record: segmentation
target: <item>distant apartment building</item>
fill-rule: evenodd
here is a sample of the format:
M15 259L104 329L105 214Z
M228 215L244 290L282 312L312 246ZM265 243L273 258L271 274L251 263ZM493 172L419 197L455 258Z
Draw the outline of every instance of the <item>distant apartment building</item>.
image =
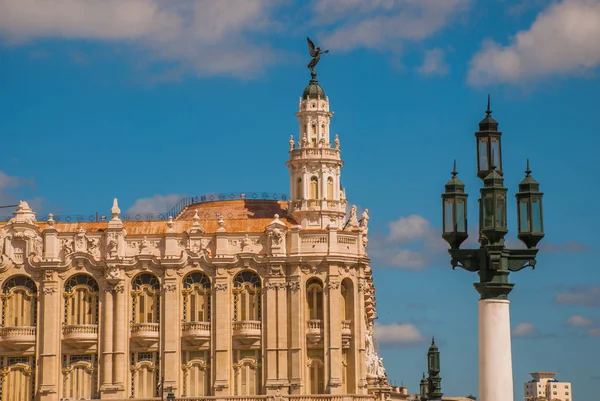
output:
M573 401L572 396L572 388L571 383L565 382L561 382L555 379L556 372L535 372L534 373L530 373L533 379L524 384L525 401Z

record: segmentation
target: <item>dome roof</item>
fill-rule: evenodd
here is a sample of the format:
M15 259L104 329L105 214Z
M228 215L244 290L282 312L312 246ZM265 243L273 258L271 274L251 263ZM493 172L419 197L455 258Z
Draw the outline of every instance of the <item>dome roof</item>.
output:
M302 95L302 100L315 99L319 98L325 100L325 93L322 87L319 85L317 80L314 77L310 82L305 88Z

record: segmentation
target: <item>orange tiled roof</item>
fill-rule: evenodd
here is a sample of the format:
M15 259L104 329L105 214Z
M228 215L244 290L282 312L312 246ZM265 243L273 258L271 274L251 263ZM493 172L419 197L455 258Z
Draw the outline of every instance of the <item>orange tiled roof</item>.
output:
M190 228L193 223L193 217L197 210L200 224L207 233L214 233L219 227L217 213L221 214L225 223L224 227L229 233L258 232L263 232L266 226L273 221L274 215L278 214L280 219L288 228L297 223L291 218L287 218L287 203L280 201L258 200L234 200L230 201L219 201L189 205L174 221L173 228L175 232L182 232ZM127 231L127 235L143 235L164 234L167 229L167 221L123 221L123 226ZM100 222L55 222L54 227L60 232L75 232L80 227L89 232L100 232L106 230L109 221ZM37 222L39 229L43 230L49 227L46 222Z

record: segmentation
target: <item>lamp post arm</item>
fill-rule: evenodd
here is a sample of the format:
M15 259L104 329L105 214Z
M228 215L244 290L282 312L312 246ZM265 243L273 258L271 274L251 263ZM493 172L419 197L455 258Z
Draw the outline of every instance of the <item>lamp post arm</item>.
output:
M507 257L507 269L512 272L517 272L527 267L530 267L535 270L536 260L535 258L538 251L537 247L533 249L507 249L504 251L508 254Z
M453 269L459 267L463 269L471 272L475 272L479 271L482 267L482 261L485 265L485 251L481 249L451 249L448 251L451 256L451 264Z

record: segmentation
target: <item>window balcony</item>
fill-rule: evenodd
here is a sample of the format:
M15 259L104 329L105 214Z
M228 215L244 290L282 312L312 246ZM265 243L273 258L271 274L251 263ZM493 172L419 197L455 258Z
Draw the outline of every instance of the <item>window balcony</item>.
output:
M343 320L341 325L342 343L342 347L345 349L349 348L352 335L352 330L351 326L352 322L351 320Z
M306 333L308 342L314 345L318 344L323 338L323 321L320 319L312 319L307 321L307 326Z
M182 325L182 337L184 341L186 341L192 345L199 346L209 341L210 341L211 331L211 322L183 322Z
M232 332L233 339L238 341L240 344L249 345L256 342L260 341L262 333L262 326L261 321L246 320L244 321L234 321L232 324Z
M64 325L62 329L63 341L76 348L86 348L96 343L98 339L98 325L94 324L89 324L85 325Z
M36 326L19 326L17 327L6 327L0 328L0 343L7 348L14 350L25 350L35 345L36 337Z
M131 340L135 342L141 346L149 346L159 342L159 323L131 323L131 332L130 336Z

